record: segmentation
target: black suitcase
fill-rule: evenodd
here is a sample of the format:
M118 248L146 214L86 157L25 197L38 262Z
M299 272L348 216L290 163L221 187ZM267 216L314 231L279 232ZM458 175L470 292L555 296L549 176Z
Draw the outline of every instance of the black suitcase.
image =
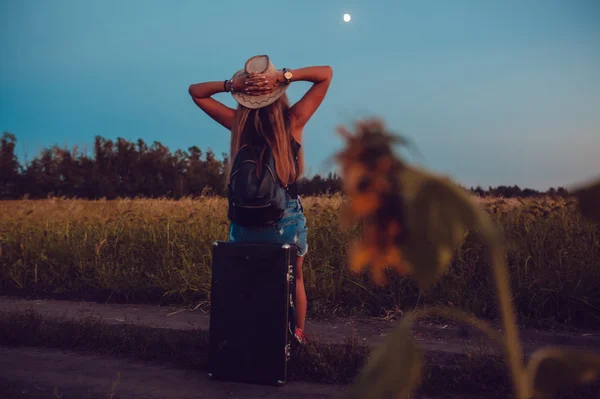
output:
M216 241L213 246L208 365L209 376L214 379L269 385L284 385L287 381L287 364L291 354L291 346L295 330L295 270L297 249L294 245L262 243L236 243L221 241Z

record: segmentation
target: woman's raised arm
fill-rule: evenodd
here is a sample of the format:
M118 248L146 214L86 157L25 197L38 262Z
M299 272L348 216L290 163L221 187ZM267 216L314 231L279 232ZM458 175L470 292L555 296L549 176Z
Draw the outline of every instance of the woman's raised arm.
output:
M329 66L313 66L297 69L292 71L292 82L297 81L304 81L313 82L312 86L299 101L292 106L291 111L294 116L294 121L297 128L303 128L320 106L329 89L333 74L333 69Z
M196 105L200 108L214 120L229 130L231 130L235 115L235 110L212 98L214 94L230 91L230 81L212 81L189 85L189 93Z

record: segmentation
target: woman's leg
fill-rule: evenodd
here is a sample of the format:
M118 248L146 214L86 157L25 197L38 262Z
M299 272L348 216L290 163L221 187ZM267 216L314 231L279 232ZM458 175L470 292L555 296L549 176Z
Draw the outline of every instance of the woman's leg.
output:
M297 257L296 270L296 301L295 305L296 311L296 327L301 330L304 330L305 324L306 315L307 307L307 301L305 287L303 278L302 269L303 261L304 257Z

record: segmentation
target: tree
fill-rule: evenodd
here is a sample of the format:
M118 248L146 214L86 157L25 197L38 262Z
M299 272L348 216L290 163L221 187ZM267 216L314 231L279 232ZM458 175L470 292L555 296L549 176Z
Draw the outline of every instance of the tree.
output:
M17 198L20 194L20 182L22 169L15 154L16 141L16 135L6 132L5 132L0 140L0 199L12 199Z
M15 154L16 136L5 132L0 142L0 199L18 198L26 194L33 198L44 198L51 195L89 199L127 197L141 197L154 198L159 197L180 198L185 196L214 195L223 196L227 194L227 153L218 158L210 148L205 153L197 146L190 146L187 151L177 150L172 152L158 140L149 145L141 139L133 142L120 137L113 141L97 135L94 140L93 156L89 156L75 147L71 150L54 146L44 149L24 168L19 163ZM309 178L305 176L298 181L299 194L305 196L337 193L341 191L342 181L337 173L331 172L324 176L317 174ZM539 196L540 192L516 186L491 187L486 191L479 187L466 190L478 196L529 197ZM565 197L569 195L565 188L551 189L545 194Z

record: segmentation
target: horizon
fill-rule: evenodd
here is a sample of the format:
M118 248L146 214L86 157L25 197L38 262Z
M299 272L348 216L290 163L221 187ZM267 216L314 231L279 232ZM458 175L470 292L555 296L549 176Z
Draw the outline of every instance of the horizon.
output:
M154 1L83 3L67 0L39 1L0 3L2 66L0 70L0 128L17 136L17 154L22 165L26 151L30 161L38 150L52 146L92 146L96 135L115 141L119 136L130 141L160 142L172 152L194 146L219 154L227 152L229 133L204 114L192 101L187 91L189 85L200 81L228 79L251 55L268 53L277 67L297 68L312 65L333 65L334 77L327 97L304 131L303 144L306 151L307 171L325 176L331 170L324 161L342 147L334 128L360 117L381 117L390 130L406 135L424 157L416 162L467 187L516 186L538 190L582 184L600 174L600 25L600 2L585 0L574 3L566 1L508 1L484 4L466 0L443 4L438 2L390 3L368 6L366 1L333 1L321 6L314 0L295 5L291 13L283 2L269 0L244 8L248 3L232 1L203 5L189 0L167 5ZM270 41L239 40L243 25L266 17L270 23L252 23L255 38L268 37ZM298 100L310 84L294 83L288 91L291 101ZM230 106L235 104L230 95L220 94L215 97ZM353 16L348 24L341 20L345 12Z
M502 188L517 188L523 191L528 190L533 190L543 194L549 191L554 190L564 189L568 191L568 188L563 186L551 186L542 190L529 187L523 187L515 184L492 186L487 185L467 186L459 182L455 182L464 189L471 190L476 190L480 189L486 192L490 190ZM53 145L45 150L55 147L68 151L72 154L76 151L76 155L88 157L95 160L94 153L87 148L82 148ZM310 181L317 176L327 180L329 177L340 178L339 171L335 170L331 170L324 173L313 173L309 171L304 173L300 179L304 179ZM223 154L220 156L209 148L205 149L199 148L202 153L201 159L205 160L208 152L211 151L217 160L223 163ZM25 159L19 160L21 167L26 167L40 154L42 150L39 153L32 157L25 156ZM180 150L189 156L189 149L174 149L168 148L170 154L174 154L175 152ZM111 140L115 148L118 141L101 137L107 141ZM143 142L150 148L154 143ZM137 146L137 139L129 142ZM18 144L18 136L17 141Z

